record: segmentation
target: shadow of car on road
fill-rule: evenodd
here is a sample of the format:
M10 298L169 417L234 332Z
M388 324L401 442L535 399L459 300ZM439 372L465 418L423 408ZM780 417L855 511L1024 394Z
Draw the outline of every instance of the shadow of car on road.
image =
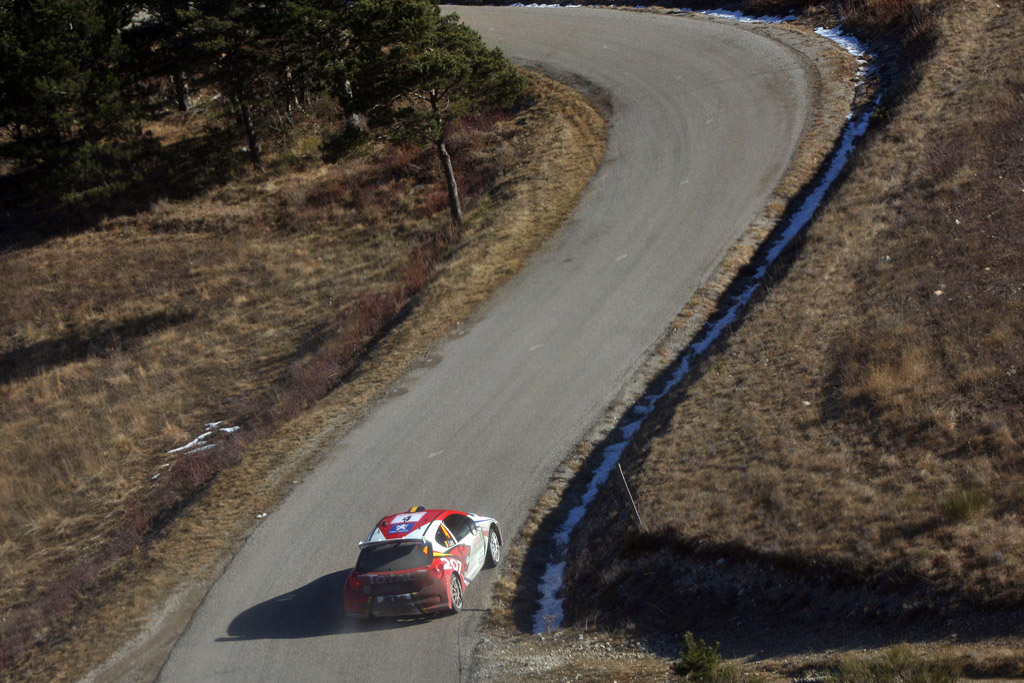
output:
M344 583L352 569L346 569L325 575L303 586L250 607L237 615L228 626L226 636L217 638L216 642L224 642L265 639L295 639L395 629L436 620L437 616L364 620L345 616L342 594Z

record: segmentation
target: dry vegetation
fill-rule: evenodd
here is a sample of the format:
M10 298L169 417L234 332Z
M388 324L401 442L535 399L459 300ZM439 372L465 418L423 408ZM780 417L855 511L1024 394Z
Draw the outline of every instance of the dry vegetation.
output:
M133 634L143 616L181 580L207 571L232 545L222 531L252 524L252 499L270 504L287 478L317 454L297 444L323 432L325 419L314 403L337 386L329 413L353 412L507 277L564 217L603 153L600 119L564 89L535 78L532 105L513 118L492 112L462 121L449 142L470 212L462 234L451 229L443 183L432 151L374 145L334 166L319 160L320 122L312 118L278 140L270 171L256 175L242 171L187 200L156 200L147 211L99 219L93 228L34 243L24 241L0 255L2 356L0 388L0 662L10 678L80 674ZM243 429L212 452L168 454L194 438L208 422L223 419ZM180 145L197 122L171 115L153 124L154 133L168 145ZM533 176L563 175L569 190L554 200ZM390 351L387 364L366 353L375 344ZM80 631L75 642L64 639L69 630ZM112 586L130 586L120 597Z
M429 151L381 148L362 158L334 167L319 164L263 178L242 178L192 201L155 203L149 212L104 221L95 230L4 253L0 287L6 294L2 312L4 374L0 397L0 537L5 606L29 605L43 586L31 577L56 575L62 565L92 554L120 533L147 534L157 522L153 519L184 500L227 462L211 462L211 454L171 457L167 452L192 440L207 422L224 419L250 433L272 427L330 389L397 312L427 281L449 228L443 191ZM463 125L456 148L479 158L461 167L491 182L474 183L477 197L513 160L509 127ZM151 486L142 484L158 473L163 478Z
M1024 159L1020 156L1024 128L1024 50L1014 36L1022 25L1019 7L986 13L976 6L960 6L943 16L945 29L935 57L921 65L922 84L864 144L854 176L826 208L791 271L687 393L645 465L644 488L658 486L650 516L661 519L671 509L680 510L686 527L715 528L715 539L737 541L753 549L839 561L857 571L899 570L984 601L1019 603L1024 582L1024 538L1021 531L1024 381L1017 372L1024 347L1020 253L1024 243ZM734 495L714 495L716 490L744 492L744 506ZM984 35L964 42L962 35Z
M663 660L644 663L645 677L664 677L686 630L722 644L722 654L740 665L740 676L775 679L832 672L838 680L937 679L966 675L1024 677L1024 260L1024 42L1024 8L1019 3L866 1L839 3L848 23L873 37L888 60L883 103L845 178L744 320L662 404L621 460L648 533L641 533L619 476L613 475L574 537L565 576L566 642L597 639L595 627L614 643L640 639ZM626 670L612 660L593 668L594 652L515 635L506 609L497 612L507 648L525 661L549 665L543 680L565 680L579 657L595 680L610 680ZM507 604L537 591L529 575L497 596ZM552 531L566 513L564 505L537 525ZM797 5L824 17L813 3L761 2L760 7ZM589 474L571 478L567 505ZM530 620L514 614L519 630Z

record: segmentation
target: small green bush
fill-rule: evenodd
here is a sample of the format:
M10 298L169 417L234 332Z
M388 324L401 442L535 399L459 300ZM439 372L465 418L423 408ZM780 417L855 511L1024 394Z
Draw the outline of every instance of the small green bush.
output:
M840 671L826 679L831 683L950 683L960 680L961 672L960 668L955 662L948 660L933 662L926 661L914 653L906 643L888 648L880 659L861 659L849 658L841 664Z
M968 489L962 489L951 491L947 494L941 505L941 513L949 522L959 522L965 520L977 512L989 506L993 500L991 494L987 489L978 486Z
M692 632L687 631L684 637L684 644L680 651L680 660L673 664L672 669L675 674L682 676L685 680L706 683L729 683L739 680L736 668L731 665L722 665L722 658L718 651L720 644L716 642L714 646L708 646L703 639L695 639Z

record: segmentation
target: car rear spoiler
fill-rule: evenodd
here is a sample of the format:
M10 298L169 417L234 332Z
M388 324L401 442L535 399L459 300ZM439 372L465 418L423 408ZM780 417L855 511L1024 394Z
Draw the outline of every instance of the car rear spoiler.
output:
M397 539L387 539L379 541L362 541L358 543L358 547L361 548L379 545L410 543L422 545L429 545L425 538L399 538Z

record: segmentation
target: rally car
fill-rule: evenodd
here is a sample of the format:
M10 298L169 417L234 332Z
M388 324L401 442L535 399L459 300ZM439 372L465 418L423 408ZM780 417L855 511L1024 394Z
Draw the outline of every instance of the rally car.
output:
M383 517L360 547L359 557L344 586L345 613L357 617L402 616L458 612L462 608L464 591L483 568L496 566L500 560L502 543L498 522L492 518L455 511L414 507L408 511Z

